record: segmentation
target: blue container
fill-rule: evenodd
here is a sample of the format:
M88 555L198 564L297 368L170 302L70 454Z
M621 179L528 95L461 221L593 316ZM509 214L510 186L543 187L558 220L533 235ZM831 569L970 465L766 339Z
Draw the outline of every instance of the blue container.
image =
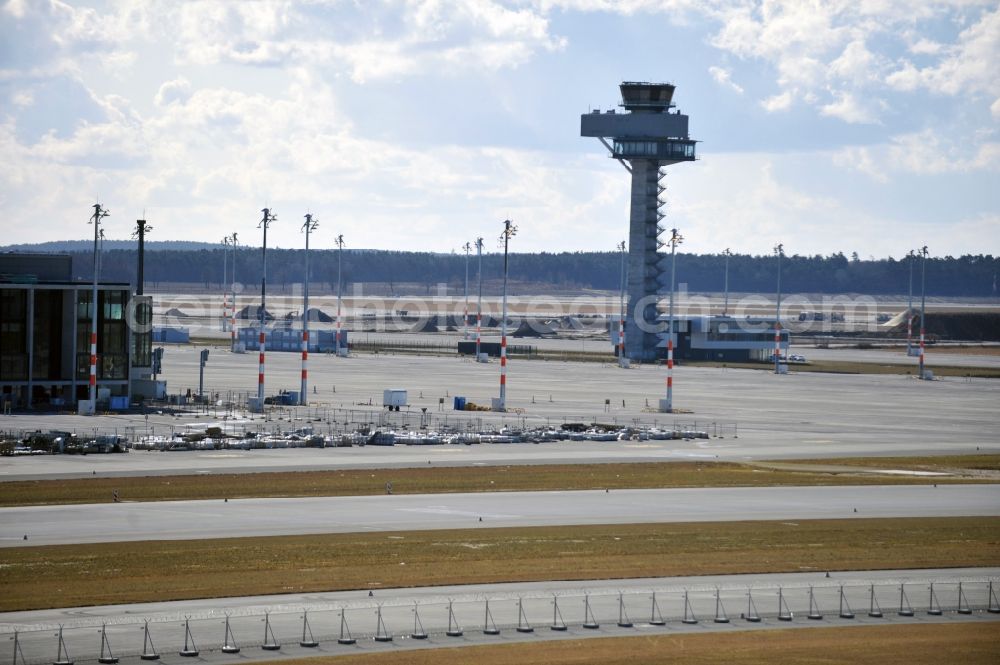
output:
M284 405L297 405L299 402L299 391L287 391L284 395Z
M110 398L110 410L126 410L129 408L128 397L126 396L114 396Z
M461 411L465 409L466 401L466 397L456 396L454 399L454 410L458 410Z

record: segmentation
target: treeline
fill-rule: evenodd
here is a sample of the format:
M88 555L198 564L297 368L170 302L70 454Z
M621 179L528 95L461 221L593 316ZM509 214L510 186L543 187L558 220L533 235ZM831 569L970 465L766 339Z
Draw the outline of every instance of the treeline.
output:
M908 259L861 260L838 253L827 256L787 256L782 259L782 291L786 293L859 293L872 295L905 294L909 289L910 263ZM466 255L366 250L343 251L343 278L345 285L362 282L423 284L429 293L441 282L458 289L465 283ZM510 255L510 279L517 284L551 285L560 289L587 289L618 290L620 277L620 255L612 252L542 253ZM1000 258L988 254L926 259L926 286L928 295L955 297L988 297L997 295L997 276L1000 271ZM145 253L145 274L147 285L161 282L190 283L210 287L223 281L223 249L161 250ZM734 292L769 292L775 289L777 259L773 256L732 255L729 260L729 289ZM715 292L724 290L724 255L678 254L676 272L678 284L686 284L689 292ZM275 249L267 251L268 285L285 287L304 281L304 250ZM134 282L136 267L136 250L114 249L104 251L102 280ZM337 279L337 250L313 250L310 254L312 283L327 284L332 291ZM262 261L260 249L248 248L236 252L236 280L245 284L259 284ZM88 251L72 252L75 278L90 279L92 275L92 253ZM494 282L502 277L503 255L483 255L483 280ZM920 293L921 263L919 258L913 260L914 293ZM477 270L476 255L469 259L470 282L475 289Z

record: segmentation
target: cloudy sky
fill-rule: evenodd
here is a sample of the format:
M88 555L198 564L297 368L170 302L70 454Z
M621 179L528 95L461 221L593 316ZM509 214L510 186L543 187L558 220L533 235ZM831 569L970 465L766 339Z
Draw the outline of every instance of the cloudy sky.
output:
M184 2L177 0L0 0L0 201L4 244L88 237L88 208L98 199L110 209L107 237L124 239L144 210L157 239L218 240L235 231L245 243L259 244L259 209L269 205L278 215L268 244L301 247L300 225L309 211L321 221L313 246L328 247L341 232L348 247L450 251L481 234L491 250L507 216L521 227L513 248L520 251L611 250L627 233L628 176L596 140L579 138L579 114L615 106L621 80L670 81L677 85L675 99L699 144L700 161L670 167L668 225L682 229L688 251L766 253L779 241L789 253L898 256L924 243L934 255L1000 252L1000 7L995 0L355 0Z

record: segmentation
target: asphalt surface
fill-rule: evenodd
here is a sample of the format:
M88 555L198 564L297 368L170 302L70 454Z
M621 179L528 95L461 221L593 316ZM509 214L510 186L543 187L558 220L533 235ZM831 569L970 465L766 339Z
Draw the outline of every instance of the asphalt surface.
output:
M19 630L19 644L26 662L51 662L58 645L56 635L61 625L68 654L78 660L93 660L101 653L100 627L106 624L107 648L126 662L140 662L147 620L152 647L168 663L181 662L186 626L188 647L199 651L199 659L212 663L355 653L598 636L634 636L808 627L997 620L987 609L997 607L989 581L998 582L999 568L980 569L864 571L826 575L820 571L806 573L639 579L587 582L545 582L404 589L376 589L371 597L364 591L280 595L62 609L0 614L0 637ZM299 646L303 633L319 642L313 649ZM221 652L224 644L241 648L239 655ZM340 637L353 637L355 645L337 644ZM901 608L913 610L913 618L898 615ZM277 646L273 652L261 649L264 642ZM498 635L484 635L485 628L496 628ZM941 609L941 616L929 615L931 609ZM745 617L761 617L759 622L747 622ZM414 639L414 633L427 634L426 639ZM446 636L449 629L462 635ZM876 609L882 617L868 615Z
M214 408L205 413L174 414L155 410L145 414L111 414L94 417L36 414L0 415L0 430L67 430L83 436L96 432L134 436L204 430L207 426L222 426L229 432L262 432L308 426L321 433L342 431L346 422L384 429L457 428L558 427L568 421L699 429L714 437L706 440L603 443L565 442L537 445L489 445L270 451L229 451L97 456L0 457L0 480L104 474L130 475L424 465L429 462L452 465L637 461L703 458L728 460L1000 453L996 414L1000 401L1000 381L953 378L924 382L905 376L796 373L781 377L765 371L680 367L675 371L674 404L680 413L662 414L655 411L664 391L665 369L648 365L625 371L611 364L513 360L508 377L508 414L452 411L452 400L457 394L484 405L497 393L499 366L448 357L360 355L344 359L314 353L310 361L310 407L288 408L265 418L238 413L231 419L225 408ZM215 350L206 369L206 391L223 399L238 398L256 385L257 355ZM168 347L163 361L170 392L197 391L198 348ZM268 353L267 393L298 389L300 368L297 353ZM396 415L380 409L383 388L407 388L410 406Z
M903 517L1000 516L1000 485L931 485L927 486L882 486L727 488L546 492L523 492L304 498L219 500L20 507L0 509L0 547L96 542L193 539L300 534L585 524Z

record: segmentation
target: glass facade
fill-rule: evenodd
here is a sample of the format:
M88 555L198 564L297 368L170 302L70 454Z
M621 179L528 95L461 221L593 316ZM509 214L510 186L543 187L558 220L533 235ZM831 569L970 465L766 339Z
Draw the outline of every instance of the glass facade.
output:
M128 331L125 319L125 306L127 302L127 292L123 290L98 290L98 344L97 348L98 362L97 371L99 380L124 380L128 378ZM77 295L77 321L76 325L77 333L76 376L78 380L85 381L89 379L90 365L90 351L91 315L94 309L91 304L91 290L78 290Z
M8 380L19 381L27 379L28 369L27 334L27 291L23 289L0 289L0 380Z

